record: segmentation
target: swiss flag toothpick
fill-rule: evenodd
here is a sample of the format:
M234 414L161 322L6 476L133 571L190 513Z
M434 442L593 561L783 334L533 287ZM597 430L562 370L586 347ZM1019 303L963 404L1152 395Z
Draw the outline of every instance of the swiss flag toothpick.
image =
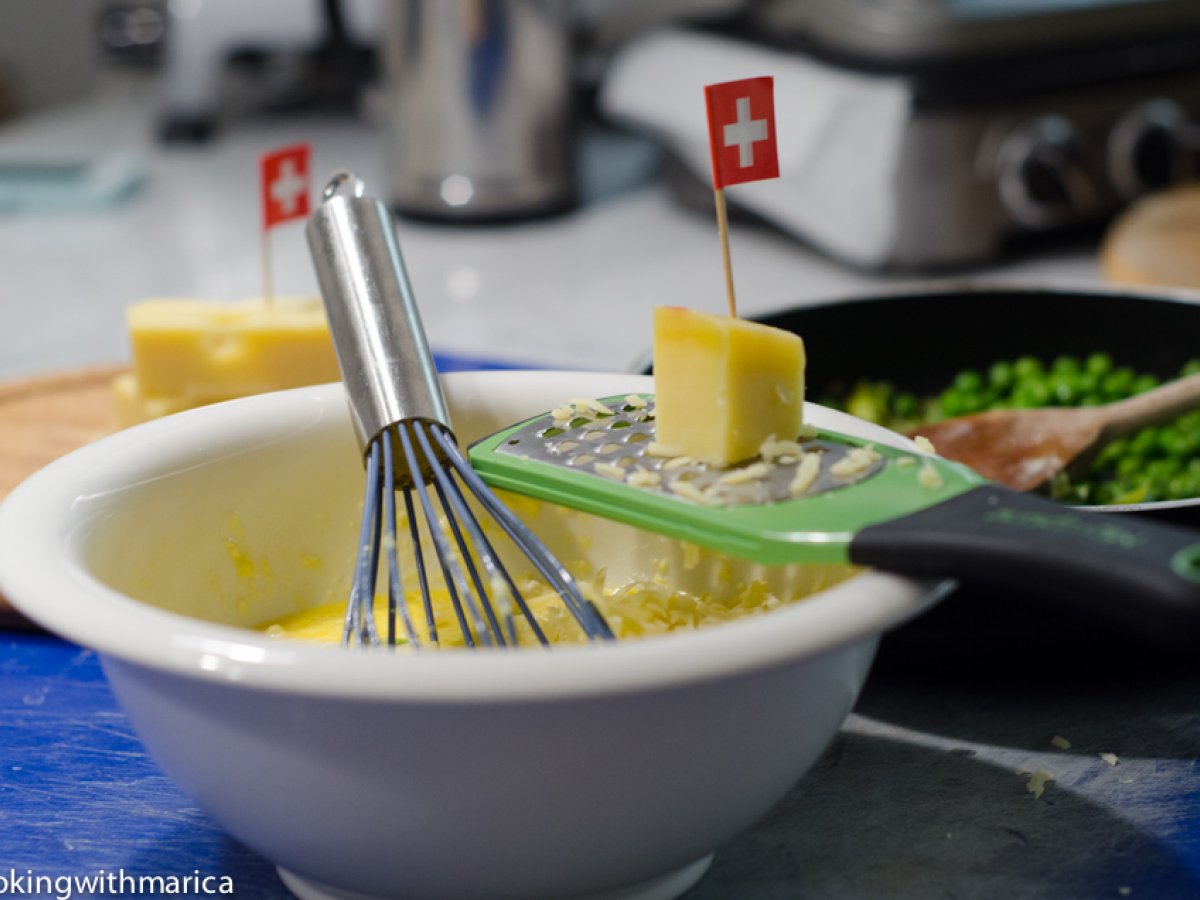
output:
M260 157L260 188L262 207L262 254L263 298L269 304L272 299L272 269L269 234L271 228L280 223L307 216L310 209L309 161L310 144L300 143L270 151Z
M730 315L737 316L728 238L728 220L723 189L728 185L778 177L779 171L775 125L772 77L764 76L705 86L705 91L713 174L714 196L721 242Z
M775 133L773 94L773 77L759 77L706 86L705 90L712 157L714 187L719 189L732 184L777 177L779 173Z
M263 224L264 231L282 222L309 215L309 164L310 148L307 142L278 149L263 155L260 160Z

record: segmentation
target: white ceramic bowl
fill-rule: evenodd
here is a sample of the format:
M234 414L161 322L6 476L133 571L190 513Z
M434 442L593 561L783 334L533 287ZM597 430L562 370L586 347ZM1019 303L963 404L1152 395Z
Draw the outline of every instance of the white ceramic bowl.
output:
M865 679L881 632L935 602L937 586L877 573L864 573L794 605L704 630L612 645L394 655L272 639L250 627L301 605L339 597L353 556L363 476L340 384L250 398L181 414L113 435L57 461L18 487L0 509L0 589L32 620L99 653L109 682L148 750L170 777L231 834L278 865L289 886L301 896L466 898L672 897L700 878L714 850L762 816L814 763L847 715ZM455 426L464 443L577 396L602 396L650 389L649 379L631 374L491 372L452 374L444 380ZM596 543L594 562L616 573L650 565L666 544L626 528ZM839 414L810 406L809 420L884 442L899 438Z

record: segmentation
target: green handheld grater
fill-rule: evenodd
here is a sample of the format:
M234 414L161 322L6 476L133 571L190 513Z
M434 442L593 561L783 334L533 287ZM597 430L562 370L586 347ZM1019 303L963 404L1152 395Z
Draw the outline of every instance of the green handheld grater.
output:
M1030 593L1159 642L1178 644L1200 635L1200 533L1134 516L1093 513L994 485L963 466L934 456L869 444L854 436L814 428L796 442L779 442L770 456L723 470L673 455L654 441L653 395L631 395L578 404L528 419L474 444L468 453L473 466L489 485L612 519L741 558L768 564L847 562L914 576L980 579Z

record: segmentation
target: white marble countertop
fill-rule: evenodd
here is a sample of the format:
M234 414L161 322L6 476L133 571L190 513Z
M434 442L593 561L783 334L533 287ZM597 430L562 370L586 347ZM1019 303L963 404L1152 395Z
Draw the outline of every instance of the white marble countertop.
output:
M136 194L109 207L79 212L26 210L0 213L0 251L6 278L0 297L0 380L127 358L122 310L130 303L152 295L236 299L261 294L263 277L257 192L257 156L270 149L299 139L312 142L314 189L336 168L351 168L382 191L382 150L377 130L357 116L279 117L240 121L205 146L162 146L154 136L158 100L152 83L118 81L89 103L21 120L0 130L0 159L43 159L65 151L134 152L145 162L146 182ZM662 185L645 182L558 218L498 227L437 226L400 220L398 232L432 345L438 351L506 362L597 369L628 369L648 348L652 306L665 303L724 309L725 297L715 223L678 205ZM857 274L812 253L788 238L748 225L734 225L731 242L740 313L754 315L816 300L883 292L916 284L913 279ZM1093 256L1085 251L1008 264L973 275L974 281L1094 287L1100 280ZM278 226L270 235L275 291L281 294L316 294L316 284L300 221Z

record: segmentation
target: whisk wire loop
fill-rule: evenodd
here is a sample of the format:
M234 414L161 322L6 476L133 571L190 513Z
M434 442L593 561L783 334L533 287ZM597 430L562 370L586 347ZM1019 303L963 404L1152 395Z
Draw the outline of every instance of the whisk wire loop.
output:
M411 489L405 489L404 494L405 507L418 582L426 625L427 638L431 646L435 647L439 645L438 627L436 621L420 537L417 517Z
M397 644L396 622L398 614L403 624L408 643L415 649L421 649L422 643L413 623L407 602L399 564L399 551L397 546L396 491L392 443L387 440L378 442L382 444L384 477L383 490L386 524L385 549L387 553L389 571L388 594L388 646L393 647Z
M435 474L432 484L446 517L445 522L453 537L459 552L458 559L462 560L462 564L473 590L466 595L479 604L471 609L480 613L477 623L496 644L506 644L500 624L496 616L495 607L480 576L479 568L475 563L468 541L458 518L461 496L452 482L445 478L445 473Z
M583 597L574 578L549 550L542 541L503 504L487 486L469 464L449 434L441 430L434 430L434 437L449 463L477 499L515 543L523 549L537 570L562 599L589 639L612 640L615 636L601 614L590 601ZM527 613L531 622L533 614Z
M381 464L379 446L373 444L366 458L366 487L355 571L343 631L343 644L378 644L373 608L382 524L379 515Z
M447 522L454 535L487 621L489 633L498 645L518 644L513 612L512 596L518 593L511 578L467 503L460 488L445 468L437 466L434 470L435 486L448 514ZM436 425L432 425L427 429L416 429L415 434L423 452L431 458L435 451L429 441L429 434L437 436L446 430ZM487 576L486 585L475 561L476 556ZM448 438L446 445L457 451L456 445ZM503 630L497 616L497 611L504 622ZM467 537L475 552L470 553ZM446 448L439 443L439 448L446 454Z
M413 477L413 485L425 515L427 529L442 571L445 585L465 642L469 647L492 644L492 639L463 570L440 524L443 519L436 511L424 480L420 477ZM408 428L398 427L397 431L406 463L410 472L417 473L422 472ZM413 422L413 431L421 435L421 422ZM441 496L443 508L446 509L445 498ZM440 466L434 465L433 472L439 470Z

